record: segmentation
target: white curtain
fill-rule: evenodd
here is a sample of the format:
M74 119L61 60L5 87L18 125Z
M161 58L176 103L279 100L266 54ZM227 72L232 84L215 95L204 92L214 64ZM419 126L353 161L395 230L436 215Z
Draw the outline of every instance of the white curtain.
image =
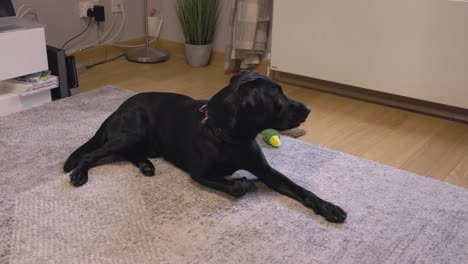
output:
M230 22L226 47L224 65L225 72L236 72L243 69L247 69L259 64L262 57L268 53L268 48L269 32L272 15L272 0L234 0L231 8L230 17Z

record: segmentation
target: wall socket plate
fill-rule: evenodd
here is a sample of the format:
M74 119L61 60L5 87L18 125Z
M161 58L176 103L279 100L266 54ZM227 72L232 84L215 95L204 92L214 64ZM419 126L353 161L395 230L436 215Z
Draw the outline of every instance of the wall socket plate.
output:
M99 3L99 1L95 0L81 0L79 3L79 15L82 19L83 18L87 17L87 10L94 7L94 5L98 5Z
M119 4L122 9L124 8L124 1L122 0L111 0L112 4L111 2L111 12L114 13L120 13L121 11L120 7L119 9Z

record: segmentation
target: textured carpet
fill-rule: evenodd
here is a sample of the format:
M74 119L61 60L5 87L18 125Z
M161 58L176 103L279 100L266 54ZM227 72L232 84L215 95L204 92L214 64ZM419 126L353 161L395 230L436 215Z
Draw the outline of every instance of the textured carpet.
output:
M276 168L288 175L295 181L347 210L348 218L344 225L329 224L297 202L269 190L259 183L257 190L239 199L234 199L196 184L184 173L162 160L154 160L157 173L155 177L143 177L136 168L124 162L97 167L91 170L89 182L81 188L70 187L68 176L60 170L67 155L91 136L100 124L131 92L115 88L104 88L0 118L0 263L266 263L468 263L468 190L285 137L281 148L275 150L261 143L267 157Z

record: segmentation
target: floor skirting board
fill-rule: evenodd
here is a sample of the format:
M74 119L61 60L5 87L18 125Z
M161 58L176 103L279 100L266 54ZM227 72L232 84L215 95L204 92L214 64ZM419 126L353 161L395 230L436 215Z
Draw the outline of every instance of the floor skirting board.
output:
M426 114L463 122L468 124L468 109L461 108L422 100L396 95L357 87L313 78L296 75L279 71L271 71L272 78L280 82L288 83L318 90L320 91L332 93L357 99L395 107Z

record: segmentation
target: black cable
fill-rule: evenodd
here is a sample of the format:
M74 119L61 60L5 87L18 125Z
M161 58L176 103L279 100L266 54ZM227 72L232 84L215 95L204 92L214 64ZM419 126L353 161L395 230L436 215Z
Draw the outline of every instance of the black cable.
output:
M79 37L86 32L89 28L91 24L92 18L89 18L89 21L85 29L81 32L75 36L64 43L61 48L63 50L67 44Z
M97 22L97 32L98 42L101 46L105 48L105 59L102 61L95 63L87 65L86 64L86 69L89 69L95 66L103 64L117 59L125 55L125 52L113 58L109 59L107 59L108 53L107 47L106 45L102 45L102 43L100 39L100 23L99 21L95 21Z
M99 62L91 64L86 66L86 69L89 69L98 65L99 65L109 62L113 61L121 57L125 56L126 53L123 53L113 58L109 59Z

